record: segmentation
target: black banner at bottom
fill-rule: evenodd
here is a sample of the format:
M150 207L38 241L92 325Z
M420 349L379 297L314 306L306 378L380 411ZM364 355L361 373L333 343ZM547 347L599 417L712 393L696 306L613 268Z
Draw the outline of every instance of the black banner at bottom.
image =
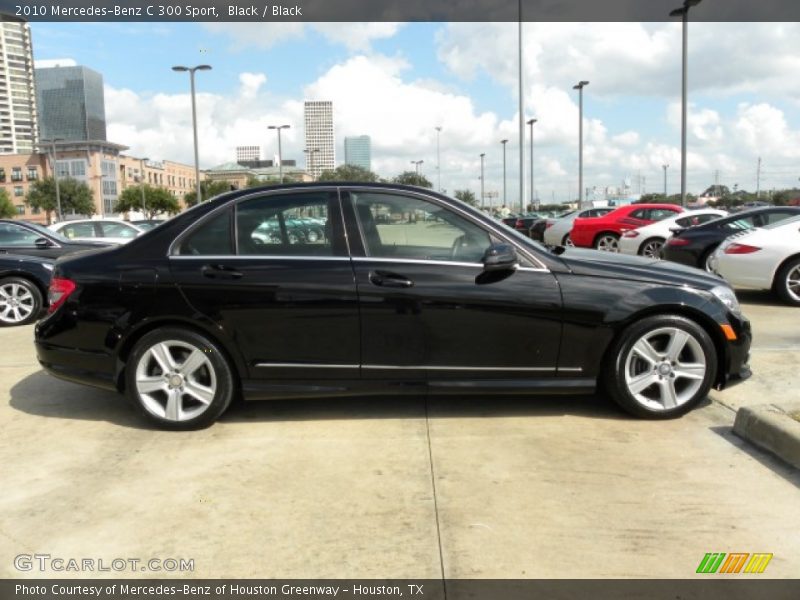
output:
M713 577L688 580L437 580L424 579L376 580L343 579L339 580L213 579L207 580L161 579L140 580L88 579L0 580L0 599L5 600L129 600L133 599L162 600L335 600L406 598L417 600L569 600L573 599L610 600L751 600L795 600L800 597L800 580Z

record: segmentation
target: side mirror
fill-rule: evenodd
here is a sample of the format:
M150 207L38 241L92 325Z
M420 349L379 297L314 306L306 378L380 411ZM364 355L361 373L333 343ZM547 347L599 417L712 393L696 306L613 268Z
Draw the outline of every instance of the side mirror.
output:
M501 271L514 269L518 264L518 259L516 251L512 245L506 244L494 244L487 249L482 259L485 271Z
M43 249L49 248L51 245L50 241L43 237L39 238L37 238L34 243L36 247L36 248Z

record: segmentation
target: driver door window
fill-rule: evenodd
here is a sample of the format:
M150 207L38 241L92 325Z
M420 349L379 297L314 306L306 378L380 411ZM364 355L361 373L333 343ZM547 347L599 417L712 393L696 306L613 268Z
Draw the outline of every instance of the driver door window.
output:
M35 245L35 240L42 237L36 233L18 225L8 223L0 224L0 246L8 246L31 247Z
M375 193L351 193L354 205L358 226L365 244L365 252L368 257L382 258L464 262L479 263L491 242L489 234L484 230L453 211L421 199L399 195Z

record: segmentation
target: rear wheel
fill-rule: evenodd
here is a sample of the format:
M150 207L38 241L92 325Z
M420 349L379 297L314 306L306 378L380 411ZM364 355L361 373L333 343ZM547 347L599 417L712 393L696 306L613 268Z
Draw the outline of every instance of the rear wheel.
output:
M694 321L678 315L648 317L635 323L626 329L612 347L605 379L607 389L614 400L626 411L636 416L653 419L664 419L680 416L698 404L707 394L712 384L717 367L717 356L715 347L708 333Z
M570 234L567 234L563 237L562 242L562 246L569 247L574 247L574 244L571 239Z
M712 256L717 248L717 246L713 246L705 252L701 258L699 267L710 273L714 272L713 271L710 264L710 260Z
M665 240L661 238L651 238L643 243L640 247L639 254L643 256L656 259L660 259L661 255L661 250Z
M800 256L786 262L779 270L775 279L774 288L778 296L786 303L795 306L800 306Z
M11 326L28 324L36 320L43 306L43 297L37 286L29 280L18 277L10 277L0 280L0 325Z
M608 232L599 235L595 241L595 249L603 251L619 253L619 235Z
M183 328L168 327L149 332L137 342L130 356L126 369L126 388L128 396L149 420L162 428L180 430L200 429L211 424L227 409L234 395L233 373L226 359L216 344L202 334Z

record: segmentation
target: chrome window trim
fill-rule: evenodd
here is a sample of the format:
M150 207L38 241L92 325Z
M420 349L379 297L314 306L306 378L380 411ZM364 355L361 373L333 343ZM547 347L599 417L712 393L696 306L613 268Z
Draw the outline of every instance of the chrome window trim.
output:
M351 261L350 257L344 256L324 256L278 255L169 255L168 259L183 260L256 260L260 261L269 260L274 260L278 261L283 260L332 261Z

